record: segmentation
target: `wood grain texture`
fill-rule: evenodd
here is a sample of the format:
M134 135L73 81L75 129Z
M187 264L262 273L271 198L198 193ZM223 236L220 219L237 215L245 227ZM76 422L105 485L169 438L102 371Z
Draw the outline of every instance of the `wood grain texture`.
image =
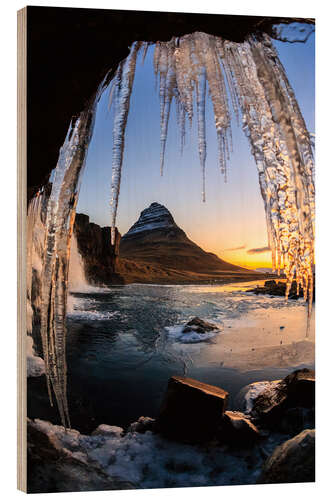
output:
M17 347L17 382L18 386L17 413L17 488L23 491L27 492L27 468L26 407L27 382L26 377L26 231L27 177L27 107L27 62L27 8L18 11L17 20L17 75L18 79L17 84L17 228L18 232L17 257Z

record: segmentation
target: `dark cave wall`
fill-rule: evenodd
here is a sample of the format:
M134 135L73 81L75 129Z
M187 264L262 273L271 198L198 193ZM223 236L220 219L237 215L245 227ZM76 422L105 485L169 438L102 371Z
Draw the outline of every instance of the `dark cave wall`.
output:
M46 182L49 174L56 164L60 147L63 143L71 118L82 111L104 77L110 70L110 76L121 60L127 56L129 47L134 40L153 41L167 41L173 36L178 36L196 31L202 31L236 41L241 41L250 33L258 31L271 33L272 25L282 19L289 22L288 18L270 18L255 16L241 16L147 12L93 9L56 8L52 7L28 7L28 67L27 76L28 98L28 173L28 199Z

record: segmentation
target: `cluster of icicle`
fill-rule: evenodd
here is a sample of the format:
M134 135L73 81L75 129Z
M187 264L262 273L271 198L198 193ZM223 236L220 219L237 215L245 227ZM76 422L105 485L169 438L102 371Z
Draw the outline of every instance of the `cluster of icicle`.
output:
M267 36L256 37L252 36L242 43L236 43L202 33L195 33L155 45L154 68L159 81L161 131L161 173L163 172L164 158L171 105L175 99L182 147L185 141L186 118L192 123L196 99L199 156L203 181L203 201L205 197L205 167L206 153L205 110L207 83L214 111L219 154L219 165L224 176L231 146L230 112L227 86L234 113L242 117L243 129L250 141L252 153L257 164L261 191L265 204L269 241L272 251L274 268L285 272L288 281L287 296L294 276L308 298L310 314L313 288L312 269L313 265L314 209L313 159L310 138L293 92L278 57ZM70 246L79 189L79 182L92 132L97 100L100 96L102 84L94 101L71 125L53 174L51 192L46 201L40 309L42 343L49 396L52 403L52 390L55 395L63 426L70 427L66 390L66 316ZM111 83L110 102L114 108L111 208L111 243L114 239L126 127L138 53L143 50L143 60L148 50L148 43L136 42L132 46L128 57L119 66Z
M51 189L49 193L39 191L31 201L28 208L28 237L33 241L36 237L37 219L42 221L43 235L38 241L42 240L43 247L41 251L42 259L42 266L39 274L41 278L39 304L40 326L48 394L52 406L54 393L62 423L66 427L70 427L70 423L67 399L66 329L66 317L70 252L70 247L80 183L80 177L84 167L88 146L92 135L97 99L92 105L77 118L70 126L64 143L59 153L57 165L51 175L50 183ZM31 296L32 280L30 275L31 271L31 245L28 245L28 272L27 281L28 301Z
M309 314L311 310L313 287L314 244L314 165L311 139L287 76L268 35L250 36L242 43L231 42L212 35L197 32L164 42L156 42L154 54L154 69L159 81L161 143L160 168L163 174L165 152L171 104L175 101L182 149L185 141L186 119L192 124L196 100L199 157L202 173L202 197L205 202L206 121L205 116L207 85L214 112L221 172L226 176L226 164L232 149L230 100L237 122L241 116L243 129L250 142L251 150L257 165L262 196L265 206L269 243L272 252L273 270L284 271L287 278L286 296L288 296L293 279L303 288L305 297L309 299ZM111 212L112 242L114 237L120 182L125 132L138 52L142 49L144 58L149 44L136 42L132 47L129 56L118 69L113 83L111 95L116 107L113 134L113 150Z

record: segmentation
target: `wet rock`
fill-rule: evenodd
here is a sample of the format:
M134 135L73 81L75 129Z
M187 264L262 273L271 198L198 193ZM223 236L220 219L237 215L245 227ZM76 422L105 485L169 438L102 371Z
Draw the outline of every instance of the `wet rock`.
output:
M275 387L282 380L277 380L275 381L261 381L252 383L245 386L238 393L235 398L235 407L245 413L250 413L253 407L254 402L259 395L267 389Z
M194 332L203 334L212 331L220 329L215 325L211 323L207 322L203 320L198 317L195 317L187 323L186 324L182 330L182 333L185 333Z
M244 413L235 411L226 411L223 416L218 436L220 442L242 447L247 447L251 445L261 437L258 429Z
M147 431L153 431L154 429L155 419L148 417L141 416L137 421L131 424L130 425L128 429L129 432L135 432L144 433Z
M307 369L304 369L295 371L276 384L270 386L258 395L254 402L251 412L252 416L257 418L267 425L281 425L281 421L286 429L287 426L288 414L287 410L294 408L306 408L310 409L314 407L315 399L315 371ZM299 418L304 418L306 412L299 411ZM289 412L289 416L294 416L292 412Z
M112 426L104 424L100 424L92 433L92 436L96 436L98 435L102 436L115 437L121 437L124 433L124 432L123 428L116 426Z
M58 438L53 434L45 432L35 425L33 421L27 418L27 445L28 455L31 459L44 460L57 460L62 458L67 455L66 450L64 450Z
M310 482L315 481L315 429L303 431L299 434L276 448L273 453L264 464L262 472L257 481L259 483L271 484L272 483L287 483Z
M203 383L193 379L179 376L174 376L169 379L167 391L163 401L159 415L156 422L156 431L171 439L189 443L201 443L206 442L214 438L217 434L222 417L227 407L228 393L221 388Z

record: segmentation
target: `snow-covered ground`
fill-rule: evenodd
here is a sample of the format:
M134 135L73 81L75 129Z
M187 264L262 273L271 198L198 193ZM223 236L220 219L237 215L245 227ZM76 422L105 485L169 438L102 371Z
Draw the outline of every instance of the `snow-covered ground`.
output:
M44 421L36 420L34 425L39 429L50 435L55 435L59 440L62 446L72 454L74 458L88 464L97 463L109 476L132 482L137 488L152 488L198 486L244 484L254 484L260 472L263 461L286 437L278 434L273 435L265 440L264 444L256 445L250 449L236 450L220 445L192 446L169 441L160 436L147 431L143 434L131 431L125 433L120 427L103 425L99 432L94 435L83 435L75 430L68 430Z

